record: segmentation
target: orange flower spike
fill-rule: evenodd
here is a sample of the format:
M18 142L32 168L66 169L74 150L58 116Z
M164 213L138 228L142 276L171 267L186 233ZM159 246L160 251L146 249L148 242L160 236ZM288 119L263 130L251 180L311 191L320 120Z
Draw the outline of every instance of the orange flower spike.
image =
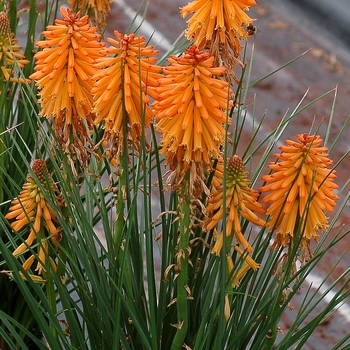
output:
M227 218L226 231L226 236L230 236L233 232L238 243L242 245L247 252L251 252L252 248L241 231L240 216L259 226L265 226L265 221L258 217L254 212L265 214L265 210L261 204L257 202L259 195L256 191L250 188L250 181L242 160L239 156L236 155L227 159L226 189L223 188L223 161L221 158L218 163L218 170L214 176L213 182L215 185L210 196L206 210L209 216L203 223L204 230L209 231L215 227L223 217L226 211ZM213 253L220 254L223 242L223 238L220 235L213 248ZM224 212L223 206L223 196L226 195L226 208Z
M153 117L153 113L148 105L149 101L148 96L155 97L154 87L159 85L158 80L160 76L161 67L152 64L156 61L155 55L160 51L154 50L152 46L146 46L146 41L145 37L136 37L134 33L129 35L114 31L116 38L107 38L107 41L112 45L106 49L108 56L96 60L95 68L104 68L93 76L95 82L92 91L94 102L94 110L96 114L95 124L99 124L103 121L105 130L104 139L109 141L110 150L115 150L111 153L107 150L112 158L117 154L121 156L124 135L123 126L123 107L125 107L128 129L124 132L128 134L128 138L134 142L137 148L141 138L143 127L148 128Z
M263 197L263 202L272 202L267 211L271 216L268 226L270 230L276 230L277 237L273 247L287 246L294 234L295 229L302 218L306 223L301 244L305 249L309 247L311 237L318 241L318 231L325 230L328 226L328 220L324 211L332 212L336 201L340 198L332 191L339 187L332 181L336 178L335 171L327 169L332 163L327 154L328 149L322 145L322 139L317 135L299 134L296 141L286 140L285 145L280 147L281 153L275 155L279 162L268 165L273 170L272 174L262 177L268 183L259 190L263 192L272 192Z
M96 58L106 56L104 48L105 43L99 42L101 35L96 33L97 29L88 23L88 16L80 17L79 13L73 14L71 10L62 6L59 11L64 19L55 19L55 25L51 25L42 33L46 40L39 41L35 44L43 50L35 54L36 64L35 71L30 77L35 80L39 92L41 108L40 115L52 120L52 126L61 147L74 161L78 160L82 166L86 166L90 156L86 146L87 143L93 144L88 129L92 127L92 117L93 99L91 93L93 82L91 78L98 70L94 66Z
M159 94L152 105L155 111L158 122L156 128L163 134L161 154L167 154L167 162L173 171L178 164L186 161L185 168L189 166L191 162L208 162L211 156L218 158L220 151L220 147L223 142L225 131L223 126L226 121L226 115L225 110L231 106L227 103L231 92L226 81L213 77L222 75L226 69L222 67L213 67L214 59L210 54L192 46L180 57L172 56L168 59L169 65L163 69L165 76L159 79L160 86L154 90Z
M39 41L35 44L39 47L43 49L34 56L37 61L35 68L35 72L30 77L35 80L39 89L40 101L42 108L40 114L48 118L58 118L57 123L61 125L73 123L78 129L80 120L86 117L89 122L92 106L92 98L90 93L92 86L91 76L98 71L93 66L96 58L105 56L103 48L105 44L97 41L101 38L101 35L96 33L97 28L91 26L88 22L88 16L80 17L79 13L74 15L70 9L62 6L59 11L64 19L55 19L55 25L47 26L47 30L42 33L47 40ZM65 121L61 120L62 116L62 112L67 114Z
M20 245L13 253L15 255L22 253L27 247L32 245L34 240L44 225L51 236L57 234L57 227L56 227L58 220L50 205L45 199L41 189L34 178L30 175L27 181L23 186L21 191L17 199L12 201L12 205L9 210L9 213L4 217L7 219L11 219L15 217L16 219L11 225L13 229L17 232L27 225L31 222L33 226L30 230L29 235L25 242ZM48 172L45 161L41 159L38 159L33 162L32 168L38 179L46 191L53 191L56 195L56 201L59 206L63 206L63 202L59 195L57 194L58 190ZM50 186L52 190L48 190Z

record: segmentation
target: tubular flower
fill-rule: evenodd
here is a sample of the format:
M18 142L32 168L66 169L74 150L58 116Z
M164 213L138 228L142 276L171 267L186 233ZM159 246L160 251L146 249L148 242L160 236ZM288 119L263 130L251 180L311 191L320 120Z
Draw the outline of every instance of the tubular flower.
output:
M243 265L237 270L234 265L231 255L227 254L226 257L227 262L228 272L231 277L230 278L230 282L232 282L232 286L235 287L239 286L239 285L241 281L249 270L252 269L253 271L257 271L260 266L261 265L257 263L248 255L247 251L244 251L237 246L234 246L234 248L241 256L244 260Z
M22 46L16 45L17 39L13 38L13 33L11 33L10 25L8 17L5 12L0 12L0 61L1 75L0 77L1 81L6 81L22 83L30 82L31 81L21 78L16 78L12 76L15 74L14 67L16 64L19 68L23 68L23 67L30 62L24 58L26 57L18 52ZM1 89L0 94L1 96L2 91Z
M239 57L242 48L239 42L239 39L247 40L248 35L245 28L252 24L254 20L247 15L245 11L249 10L249 6L256 6L255 0L195 0L180 9L182 17L187 17L191 12L194 15L187 21L188 25L186 32L186 36L189 40L193 40L195 45L202 49L209 47L212 54L219 54L219 52L225 50L228 57L228 48L232 49L234 58Z
M226 195L226 202L225 215L227 215L226 230L226 237L230 236L233 232L238 244L241 244L246 252L252 252L252 247L244 236L242 232L240 221L240 216L254 224L260 226L265 226L265 221L258 217L254 212L264 214L265 210L262 205L258 202L259 193L249 187L252 184L248 178L248 174L242 160L239 156L235 155L227 159L226 178L226 188L223 187L224 167L222 159L218 164L215 174L216 178L214 182L216 185L212 191L205 211L210 215L204 222L203 226L205 231L210 231L224 218L223 196ZM212 250L213 253L219 255L223 245L223 235L220 234Z
M156 126L157 130L161 132L162 136L160 154L166 154L166 162L174 172L175 168L183 175L192 164L206 165L210 163L211 158L217 159L220 154L220 148L224 142L225 131L224 125L229 119L225 111L231 106L228 99L231 93L227 82L217 78L225 72L225 67L213 67L214 59L209 53L200 50L193 45L180 57L172 56L168 59L170 66L164 68L165 77L160 79L160 86L154 90L159 94L153 104L158 122Z
M146 96L156 97L153 88L158 85L158 78L162 76L158 73L162 68L153 64L156 60L155 56L159 51L150 46L146 46L145 37L137 37L133 34L128 35L113 31L117 39L107 38L108 42L112 45L105 51L112 56L96 60L95 67L101 70L92 77L95 81L92 91L94 102L94 110L96 114L95 125L104 122L103 126L105 130L103 140L108 142L109 148L106 153L118 163L120 156L123 152L123 141L126 136L128 142L132 142L138 151L144 128L148 128L153 117L153 113L148 104L150 99ZM126 124L127 130L123 130Z
M280 147L281 153L274 156L279 160L268 167L273 170L272 174L263 176L263 180L269 183L260 188L261 192L271 192L263 198L263 202L272 202L266 212L271 216L268 226L270 231L276 231L277 237L272 248L285 247L292 243L293 237L299 226L302 233L301 246L305 258L310 249L310 239L318 240L318 232L326 230L328 226L328 220L324 211L332 212L336 202L339 198L332 190L339 188L333 181L336 176L334 170L327 169L332 163L327 154L328 149L321 146L323 140L317 135L309 135L305 133L296 135L297 141L286 140L284 145Z
M34 56L37 61L34 72L30 77L35 80L38 87L42 109L40 114L53 120L53 128L60 143L69 154L72 147L78 158L83 165L88 158L86 151L86 142L91 142L85 123L89 128L93 124L91 115L93 103L91 93L93 82L90 77L98 71L93 66L97 58L105 55L103 48L105 44L97 41L102 37L96 33L97 27L91 27L88 21L88 15L80 18L79 14L73 15L70 9L61 6L60 11L63 19L55 19L55 25L47 25L47 30L42 33L47 40L36 42L37 46L44 49Z
M16 219L11 225L15 232L19 232L23 227L30 226L28 238L13 252L14 257L21 254L29 247L31 246L36 238L39 243L38 248L38 263L36 269L40 276L42 269L46 270L44 266L49 255L49 247L46 234L48 235L52 243L56 248L60 237L60 230L58 226L58 220L56 215L47 201L42 188L48 193L54 193L54 200L59 207L63 207L64 203L62 199L58 193L58 189L49 174L45 161L41 159L36 159L31 168L41 184L41 188L34 177L29 175L27 182L23 185L22 190L17 199L13 200L9 212L5 217L7 219ZM23 264L24 270L29 270L36 258L32 254ZM51 265L55 268L53 260L51 258Z
M106 20L107 14L110 9L110 5L113 0L69 0L68 2L71 6L71 8L84 14L88 14L93 23L101 30L106 27Z

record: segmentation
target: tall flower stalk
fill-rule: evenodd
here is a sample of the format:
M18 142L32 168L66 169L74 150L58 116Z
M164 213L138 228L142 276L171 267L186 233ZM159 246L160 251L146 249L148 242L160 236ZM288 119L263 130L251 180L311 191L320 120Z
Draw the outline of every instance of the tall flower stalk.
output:
M141 149L145 150L149 148L146 137L146 131L153 119L153 114L149 106L149 96L154 96L153 87L158 85L158 72L162 69L155 65L157 51L151 46L146 46L146 37L138 37L134 33L129 35L114 30L115 38L106 38L111 45L106 50L107 56L98 60L94 67L100 69L93 77L95 83L91 91L93 96L95 117L94 123L101 126L104 130L102 139L105 149L104 155L108 158L111 164L118 167L118 188L117 192L115 242L118 249L122 242L122 238L125 233L125 203L127 195L127 190L129 155L140 156Z
M231 246L234 236L236 243L244 248L235 248L245 260L251 262L250 266L256 271L258 265L250 259L245 259L253 250L247 239L242 232L241 221L241 217L258 226L264 226L266 222L254 213L265 214L265 209L258 201L259 193L250 187L251 183L242 160L237 154L227 159L227 166L225 170L223 159L218 162L213 181L213 188L206 207L206 211L208 216L203 223L203 227L205 231L210 231L217 227L221 220L226 220L225 229L225 233L216 234L216 241L212 251L215 255L220 255L223 247L223 243L226 238L226 249L225 254L229 254L231 250ZM242 272L235 275L234 285L236 285L244 275ZM223 178L224 180L224 171L226 171L226 186L224 187ZM232 272L233 268L229 262L229 272ZM225 208L223 207L224 203L225 196Z
M160 143L161 147L160 154L166 155L166 164L170 166L171 174L168 180L171 185L172 191L176 191L179 197L178 215L180 220L180 230L177 238L176 269L176 299L177 313L176 332L172 345L171 350L180 349L184 343L189 325L190 316L188 312L188 304L190 299L191 291L189 287L188 274L189 265L191 260L189 243L195 224L194 215L198 202L206 188L204 183L205 175L213 159L220 158L220 149L223 145L225 136L225 125L230 122L226 112L230 107L229 98L231 92L227 82L219 78L227 69L214 66L214 57L208 53L200 50L195 46L191 46L180 57L172 56L167 60L171 64L163 69L164 77L159 79L159 87L155 88L157 95L155 101L152 105L156 113L157 122L156 129L161 132L162 136Z
M171 56L167 61L171 64L164 68L164 78L159 79L160 87L155 89L157 95L156 100L153 104L157 120L156 129L162 134L160 154L166 155L166 162L173 172L172 179L173 190L177 188L186 172L191 168L191 190L194 194L196 189L200 192L203 188L203 182L204 172L213 159L218 159L220 155L220 149L223 145L225 136L225 124L230 122L226 112L231 106L229 100L231 92L227 82L219 78L227 69L214 66L214 57L207 52L201 51L196 46L192 46L179 57Z

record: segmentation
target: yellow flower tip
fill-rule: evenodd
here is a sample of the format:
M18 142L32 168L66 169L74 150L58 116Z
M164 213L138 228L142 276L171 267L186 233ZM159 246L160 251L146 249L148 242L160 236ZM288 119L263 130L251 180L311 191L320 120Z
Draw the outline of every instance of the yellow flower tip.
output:
M50 265L51 263L50 270L56 273L57 271L57 265L54 260L50 257L49 256Z
M42 284L46 282L46 280L39 276L32 274L28 274L29 278L35 283ZM0 273L6 274L10 279L15 281L15 277L13 273L13 271L3 270L4 271L0 271ZM19 272L19 274L22 280L27 281L27 279L22 272Z
M238 287L240 284L242 280L247 273L251 268L246 262L245 262L243 266L242 266L234 277L232 282L232 286L234 287Z
M37 266L35 270L38 271L38 275L39 273L40 275L43 270L46 271L45 267L46 263L46 258L48 255L49 251L48 242L44 240L42 240L39 247L38 257L38 261Z
M270 231L275 230L277 235L273 248L286 247L292 238L300 222L305 222L302 233L303 237L318 240L318 233L328 228L328 220L323 211L332 211L338 196L332 191L339 187L332 181L336 178L335 171L327 169L332 163L327 154L328 148L321 146L323 140L317 135L309 135L305 133L296 135L296 140L286 140L284 145L280 147L281 153L276 155L278 162L268 165L272 172L262 178L267 184L260 188L260 192L270 192L263 199L263 203L272 202L267 210L270 217L268 225Z
M22 266L24 270L28 271L31 267L35 259L35 256L33 255L31 255L23 264Z
M242 257L244 260L249 266L249 267L255 271L260 268L260 264L256 263L254 259L253 259L249 256L247 251L244 251L236 245L235 244L234 248Z
M220 256L221 250L222 250L223 242L223 234L220 234L214 245L214 246L211 251L214 254L218 256Z
M244 252L239 248L235 245L235 250L241 254L244 259L244 261L243 266L236 272L235 270L233 273L234 267L234 263L233 265L232 257L228 254L227 253L226 258L228 273L233 275L230 280L231 280L233 288L234 287L238 287L242 279L251 268L255 271L261 266L255 262L252 258L248 256L246 252Z
M224 313L226 321L228 321L230 317L230 305L228 295L225 295L225 300Z
M226 260L228 272L231 273L234 268L234 264L232 258L230 254L226 254Z
M36 237L36 233L31 229L28 237L25 241L25 242L21 244L21 245L17 247L13 253L14 256L17 256L24 252L26 249L32 245Z

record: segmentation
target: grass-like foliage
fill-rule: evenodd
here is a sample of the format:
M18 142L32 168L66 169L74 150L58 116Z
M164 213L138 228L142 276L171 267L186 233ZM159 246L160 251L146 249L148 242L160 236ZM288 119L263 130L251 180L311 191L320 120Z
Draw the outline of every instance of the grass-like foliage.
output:
M220 349L302 349L315 330L343 305L349 297L349 269L335 278L333 272L345 256L340 256L332 271L317 285L310 285L316 266L334 246L341 245L350 230L341 224L342 213L349 198L348 183L337 183L336 171L342 171L348 152L336 164L332 164L332 152L348 132L348 119L333 141L328 136L332 130L333 110L327 121L327 135L319 135L320 125L312 125L293 139L283 140L284 134L301 113L333 90L305 105L304 98L281 120L274 130L266 132L264 116L256 115L256 106L246 106L245 101L256 82L250 80L254 52L242 54L243 47L255 29L242 4L253 7L255 0L229 1L193 1L181 9L181 16L190 16L186 36L176 43L166 57L157 62L158 51L137 33L120 33L116 27L113 35L102 37L110 5L108 1L70 1L71 8L59 6L59 1L47 2L43 10L35 0L29 0L27 12L17 9L17 1L10 0L7 6L1 4L0 31L0 288L0 349L7 349ZM24 48L20 49L16 40L19 15L27 34ZM287 329L281 321L287 314L292 319ZM347 335L334 348L350 343Z

